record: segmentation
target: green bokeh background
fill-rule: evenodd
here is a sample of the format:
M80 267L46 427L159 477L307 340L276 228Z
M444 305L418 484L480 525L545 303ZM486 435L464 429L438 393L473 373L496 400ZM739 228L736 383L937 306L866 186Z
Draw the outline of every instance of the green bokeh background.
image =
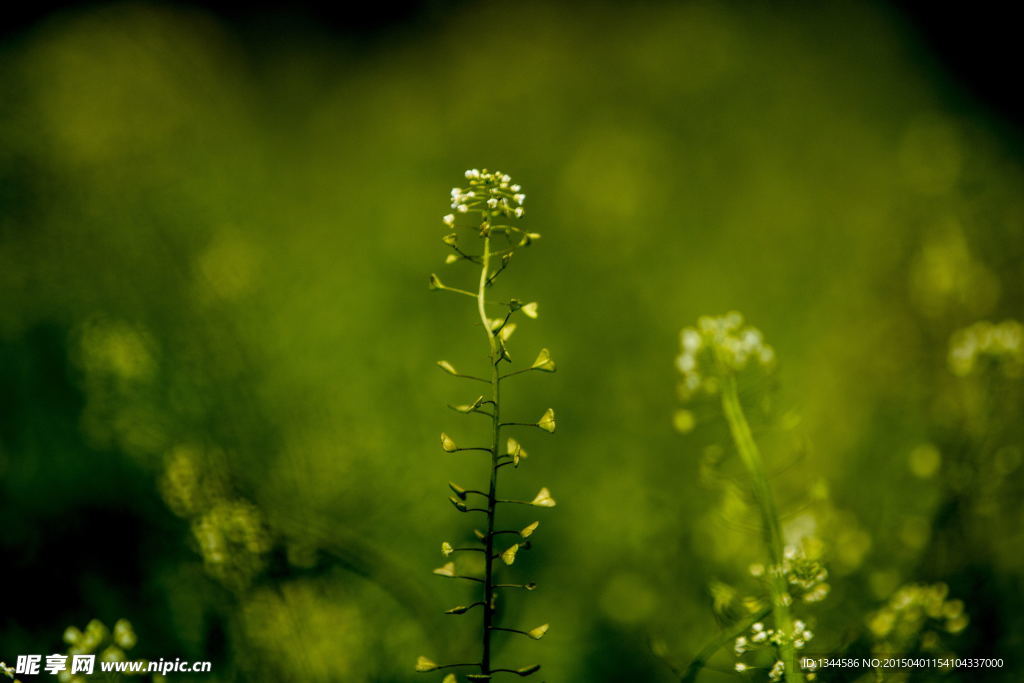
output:
M672 681L669 661L682 666L718 628L708 586L718 581L751 591L745 567L759 558L758 539L716 411L700 409L694 433L675 433L677 331L703 314L738 309L763 330L781 358L773 419L758 422L789 534L823 539L833 591L815 611L816 653L864 652L867 619L902 583L943 581L966 606L972 625L947 643L958 654L1007 658L1002 672L916 673L916 680L1019 680L1022 639L1021 381L994 373L955 378L945 362L950 335L977 320L1021 316L1024 204L1020 140L950 84L899 18L880 5L564 4L468 5L366 41L339 38L312 26L235 28L198 9L134 4L65 11L0 44L0 524L5 578L0 623L0 659L61 651L64 626L128 618L139 634L137 656L212 660L214 673L171 681L439 681L410 671L416 656L474 658L477 619L441 615L470 594L432 574L441 540L463 541L471 527L446 501L446 481L479 482L483 472L471 459L445 455L436 444L440 430L470 441L474 432L445 406L473 392L433 366L442 357L467 370L486 361L471 301L426 290L430 271L471 282L469 270L444 271L441 216L464 168L484 165L510 172L528 193L526 225L544 238L515 260L504 284L521 299L541 301L540 320L521 325L511 347L518 361L550 347L560 371L510 384L507 414L531 418L553 405L560 421L554 437L523 436L532 457L501 483L509 496L530 496L543 484L559 500L510 574L541 585L512 602L502 620L528 627L550 621L552 631L540 643L501 639L500 661L544 664L539 681ZM234 540L218 552L202 544L210 524Z

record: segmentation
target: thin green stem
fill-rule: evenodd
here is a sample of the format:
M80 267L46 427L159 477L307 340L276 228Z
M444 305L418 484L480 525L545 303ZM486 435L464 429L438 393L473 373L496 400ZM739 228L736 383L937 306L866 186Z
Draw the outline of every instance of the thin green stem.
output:
M771 489L766 476L763 457L753 436L742 407L734 374L728 370L723 373L723 382L721 398L724 412L739 455L752 480L754 496L761 513L763 530L771 564L768 574L768 582L776 630L783 634L779 648L787 683L801 683L803 679L802 672L797 666L796 652L792 642L794 633L792 616L789 607L790 597L787 590L786 579L783 572L784 548L780 522Z
M437 289L443 291L449 291L455 293L461 294L472 298L476 298L476 295L471 292L461 289L442 284L437 285Z
M477 414L483 415L493 419L493 413L478 408L474 408L469 410L460 409L460 406L449 404L448 408L455 412L466 415Z
M461 615L477 606L482 606L486 604L481 601L478 601L466 606L452 609L460 611L455 611L449 610L446 614L457 616Z
M448 245L453 249L453 251L466 260L476 264L481 264L480 258L475 255L469 254L460 249L456 244L452 244Z
M476 577L469 576L463 575L453 575L446 578L465 580L473 582L483 583L484 581L483 579Z
M492 284L503 271L507 268L509 261L508 259L503 259L500 266L488 277L487 282L488 285Z
M469 666L476 666L478 663L454 663L452 664L438 665L435 670L442 670L452 668L464 667Z
M532 637L528 632L517 629L492 626L490 630L497 631L501 631L514 633L522 635L529 637Z
M458 377L472 380L488 384L490 384L489 380L471 375L460 373L455 373L454 376Z
M492 416L492 446L491 453L492 463L488 493L487 522L487 531L485 539L485 567L483 593L482 644L482 654L480 666L481 674L488 676L491 672L491 636L493 628L494 610L491 597L494 587L493 581L495 512L497 505L497 464L499 449L501 425L500 418L500 380L498 366L501 358L499 346L490 327L485 307L486 303L485 296L490 277L491 248L490 235L484 237L483 244L482 263L477 294L478 313L488 342L491 371L491 400L494 408Z
M699 674L711 657L722 647L742 634L755 623L761 621L771 613L770 608L758 612L726 630L702 649L694 658L687 667L681 678L681 683L694 683Z
M521 374L529 372L536 370L536 368L530 367L525 368L507 373L501 376L501 379L505 379Z

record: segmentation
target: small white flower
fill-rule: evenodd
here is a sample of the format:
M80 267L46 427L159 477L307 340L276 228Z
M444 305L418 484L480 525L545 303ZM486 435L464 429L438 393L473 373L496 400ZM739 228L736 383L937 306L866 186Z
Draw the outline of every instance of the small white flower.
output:
M453 214L448 214L443 217L443 222L450 227L454 227L455 222L455 218Z
M700 349L702 343L702 339L699 333L694 328L685 328L681 334L681 344L684 350L693 353Z
M691 353L682 353L677 360L677 365L682 372L687 373L696 369L696 359Z
M515 216L518 218L522 217L524 215L524 211L522 207L516 207L515 211L514 212Z
M723 326L726 331L737 331L743 324L743 315L736 311L730 311L723 317Z
M517 203L521 205L525 201L526 195L521 193L517 193L519 194L515 194L513 198Z
M488 207L493 209L497 207L498 205L498 200L492 197L493 198L488 199L487 202Z
M457 209L460 213L464 213L468 212L468 206L464 204L458 204Z

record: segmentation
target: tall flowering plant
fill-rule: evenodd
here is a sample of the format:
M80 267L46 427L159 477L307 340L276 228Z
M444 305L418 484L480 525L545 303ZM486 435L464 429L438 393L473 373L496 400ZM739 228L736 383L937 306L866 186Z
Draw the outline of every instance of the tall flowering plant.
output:
M467 488L449 481L451 505L460 513L481 515L484 529L474 529L475 540L467 545L443 542L440 550L449 561L434 571L434 575L473 583L479 586L479 600L450 608L446 614L461 615L480 612L480 661L442 664L420 656L415 668L422 672L465 669L477 670L463 675L468 680L489 680L498 672L526 677L540 670L539 664L508 669L494 665L492 646L495 635L504 632L540 640L548 630L548 623L527 630L501 626L498 620L503 596L512 591L534 591L535 583L500 582L498 569L513 565L519 553L530 548L531 538L541 522L535 521L518 530L501 527L498 510L509 505L549 508L557 504L547 488L542 488L530 501L498 497L499 474L507 466L517 470L528 454L518 438L506 435L506 431L531 428L550 433L556 430L555 412L549 408L534 422L504 421L502 406L503 383L510 378L532 372L555 372L555 363L546 347L539 350L532 364L514 369L508 343L516 329L516 318L537 319L539 304L512 298L500 301L489 295L496 280L506 271L518 251L536 242L541 236L515 225L524 214L525 193L506 173L473 169L465 172L466 186L451 189L451 212L441 219L448 231L441 240L450 250L445 264L468 262L477 268L475 286L464 288L448 285L436 274L430 275L430 288L472 299L486 343L487 361L485 373L469 374L459 371L449 361L438 361L438 366L449 375L485 386L482 394L464 404L449 406L457 413L468 416L482 415L490 422L489 439L483 445L461 446L445 432L440 435L440 447L447 453L481 454L489 461L489 481L481 488ZM460 570L458 555L480 553L483 557L482 576ZM444 683L454 683L459 679L454 671L445 674Z

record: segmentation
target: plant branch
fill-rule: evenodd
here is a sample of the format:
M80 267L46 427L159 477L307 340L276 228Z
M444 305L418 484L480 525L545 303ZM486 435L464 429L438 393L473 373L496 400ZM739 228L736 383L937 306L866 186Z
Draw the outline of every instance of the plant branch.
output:
M730 370L723 373L724 378L721 397L724 412L739 455L752 480L754 496L761 513L764 536L772 566L768 572L768 583L776 629L784 634L779 649L787 683L801 683L803 679L802 671L797 667L796 652L792 642L794 632L792 616L788 606L790 600L783 570L784 548L780 522L771 489L767 480L763 458L747 422L739 397L735 376Z
M436 289L440 291L449 291L455 293L461 294L472 298L476 298L476 295L471 292L461 289L442 284L436 285Z
M698 653L690 663L680 679L680 683L695 683L698 675L710 658L722 647L742 634L755 623L764 620L771 612L771 608L767 608L740 622L718 636L702 649Z
M497 631L501 631L514 633L526 636L532 638L528 632L522 630L502 627L492 626L490 630Z
M480 663L473 662L471 663L458 663L442 665L437 665L434 670L440 670L444 669L461 667L470 666L478 666Z
M529 367L518 370L510 372L505 374L499 378L503 380L514 376L526 373L537 369L533 367Z
M454 376L458 377L472 380L488 384L490 384L489 380L471 375L460 373L455 373Z
M465 252L455 244L448 245L453 249L454 252L464 259L478 265L482 263L479 257L475 255L469 254ZM471 296L476 296L471 294Z

